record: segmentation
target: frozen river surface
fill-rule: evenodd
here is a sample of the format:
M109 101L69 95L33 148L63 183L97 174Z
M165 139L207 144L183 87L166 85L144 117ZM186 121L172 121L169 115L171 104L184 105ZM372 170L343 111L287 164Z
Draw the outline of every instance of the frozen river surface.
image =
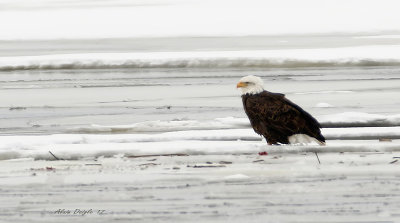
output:
M102 1L63 1L41 1L33 3L24 1L5 1L0 5L7 9L0 16L5 21L0 34L0 222L256 222L400 222L400 93L400 32L382 32L378 30L398 30L398 14L394 2L383 4L375 1L349 1L342 5L332 1L328 4L313 0L287 7L287 2L254 1L244 7L240 1L165 1L120 1L109 3ZM239 91L235 87L239 79L246 75L258 75L264 80L266 90L282 93L316 117L322 124L322 132L328 141L326 146L309 145L269 146L252 130L243 110ZM316 23L307 21L317 12L324 15ZM282 35L292 29L293 35ZM236 7L225 7L229 3ZM197 26L186 26L194 22Z
M292 154L271 154L267 156L260 156L256 154L224 155L166 156L99 158L95 160L65 161L34 161L27 159L3 161L1 165L2 187L0 191L1 211L0 220L4 222L137 222L360 222L397 222L400 218L400 180L398 160L400 152L387 152L319 153L317 158L313 152L299 152Z
M2 131L0 153L1 158L0 221L5 222L258 222L397 222L400 218L400 152L399 109L400 69L396 67L371 67L367 68L239 69L137 69L20 71L4 72L1 76L1 120ZM322 131L327 138L327 146L268 146L252 131L241 107L241 98L234 86L240 77L249 74L262 76L269 91L281 92L317 117L324 127ZM257 155L264 150L269 152L266 156Z

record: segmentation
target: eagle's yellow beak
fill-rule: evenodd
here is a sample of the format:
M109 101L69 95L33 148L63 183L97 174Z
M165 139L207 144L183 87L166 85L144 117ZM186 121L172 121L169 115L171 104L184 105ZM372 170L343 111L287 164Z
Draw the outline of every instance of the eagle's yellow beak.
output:
M239 82L237 85L237 88L246 87L247 85L247 84L243 82Z

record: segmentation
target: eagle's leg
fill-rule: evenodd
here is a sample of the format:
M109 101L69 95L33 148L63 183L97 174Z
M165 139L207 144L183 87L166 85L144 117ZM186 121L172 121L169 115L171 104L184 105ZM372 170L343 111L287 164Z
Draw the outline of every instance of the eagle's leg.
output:
M270 145L274 145L275 144L276 146L277 142L276 140L269 139L265 139L267 140L267 144Z

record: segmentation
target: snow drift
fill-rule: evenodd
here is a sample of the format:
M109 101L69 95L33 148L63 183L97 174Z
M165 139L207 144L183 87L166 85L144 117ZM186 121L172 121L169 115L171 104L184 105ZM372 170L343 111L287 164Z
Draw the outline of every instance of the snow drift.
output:
M383 66L400 65L400 45L391 45L389 46L366 46L334 48L308 49L255 50L233 51L203 51L181 52L154 52L120 53L96 53L66 54L31 56L25 56L3 57L0 62L0 70L6 71L11 70L52 69L89 69L112 68L211 68L248 67L276 67L280 68L303 67L324 67L347 66Z
M108 156L113 156L119 154L128 156L133 155L170 154L203 155L234 154L257 153L265 150L276 153L325 152L365 152L388 151L400 151L400 140L395 140L388 142L380 142L376 139L380 137L388 138L400 138L400 127L388 127L386 128L358 128L336 129L323 129L323 134L328 138L346 139L346 137L364 139L369 137L376 140L364 141L328 141L326 146L308 145L269 146L256 134L250 129L202 130L178 131L154 134L124 134L102 135L78 134L67 134L35 136L0 136L1 143L0 148L0 159L30 158L41 159L55 159L49 152L50 151L58 157L64 159L80 159L89 157Z

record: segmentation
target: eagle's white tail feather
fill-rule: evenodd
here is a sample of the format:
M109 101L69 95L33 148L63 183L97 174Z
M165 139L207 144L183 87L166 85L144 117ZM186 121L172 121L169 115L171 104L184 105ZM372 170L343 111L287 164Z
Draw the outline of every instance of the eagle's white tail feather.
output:
M325 145L325 142L322 142L313 137L311 137L305 134L294 134L296 135L289 136L288 139L290 144L307 144L315 142L320 145Z

